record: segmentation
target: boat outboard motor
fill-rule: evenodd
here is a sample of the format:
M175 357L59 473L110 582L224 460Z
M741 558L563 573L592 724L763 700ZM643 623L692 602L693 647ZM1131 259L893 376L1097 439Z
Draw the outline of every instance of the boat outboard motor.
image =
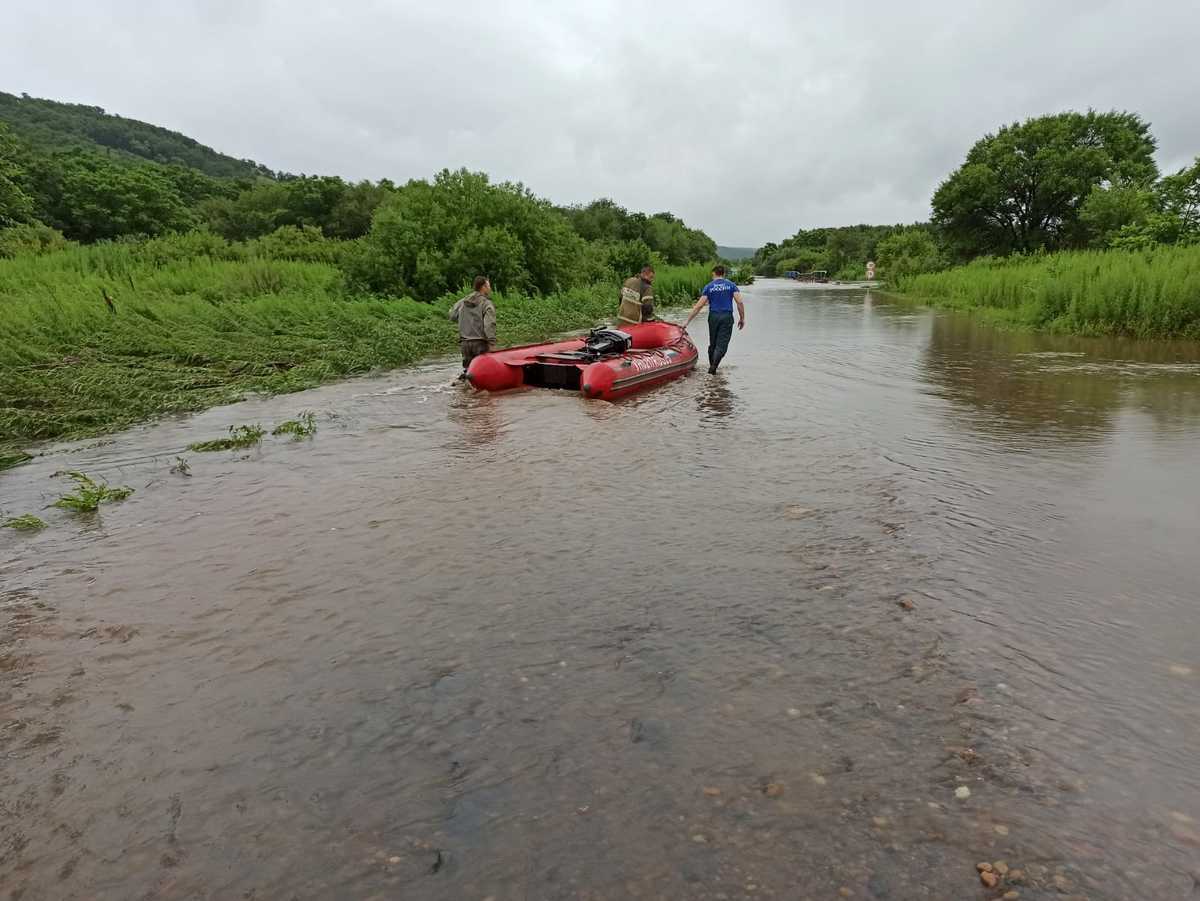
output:
M624 353L630 349L632 342L632 336L626 332L617 329L603 328L591 329L586 339L583 350L590 355L600 356Z

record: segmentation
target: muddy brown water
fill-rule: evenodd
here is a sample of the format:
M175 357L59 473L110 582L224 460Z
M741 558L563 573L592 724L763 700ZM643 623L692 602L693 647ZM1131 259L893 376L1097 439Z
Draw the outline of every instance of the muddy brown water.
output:
M867 294L766 281L748 290L749 322L717 378L700 373L617 405L546 391L487 397L451 385L451 361L144 426L106 440L62 447L0 477L0 504L9 514L40 510L61 492L54 471L78 467L138 491L90 520L46 511L51 529L30 537L0 532L0 897L28 899L290 898L517 899L973 899L1016 889L1022 898L1189 899L1200 891L1200 346L1011 335ZM250 452L197 454L183 448L243 422L274 424L308 407L321 427L312 441L269 440ZM974 866L983 860L1012 868L1000 891L985 891ZM178 454L189 459L190 477L170 472Z

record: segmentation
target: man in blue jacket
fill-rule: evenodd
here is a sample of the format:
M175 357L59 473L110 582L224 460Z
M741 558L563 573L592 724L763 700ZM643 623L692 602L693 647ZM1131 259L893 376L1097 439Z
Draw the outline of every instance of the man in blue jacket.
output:
M685 330L695 316L707 305L709 309L708 317L709 337L708 353L710 374L715 374L720 363L726 354L733 330L733 309L736 304L738 312L738 330L743 329L745 324L745 312L742 298L736 284L726 278L725 266L716 266L712 272L713 280L705 287L700 298L693 307L684 326Z

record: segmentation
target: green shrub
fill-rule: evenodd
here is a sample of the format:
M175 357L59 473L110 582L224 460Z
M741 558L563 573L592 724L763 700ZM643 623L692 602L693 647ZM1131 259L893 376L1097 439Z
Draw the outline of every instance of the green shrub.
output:
M189 450L200 452L209 452L247 448L259 444L266 431L260 426L241 425L230 427L229 437L202 442L195 443L188 445Z
M201 259L220 260L240 259L243 255L243 249L231 244L222 237L204 229L181 233L173 233L133 244L133 255L138 261L161 267L169 263Z
M124 500L133 494L134 490L128 487L110 488L104 481L98 482L84 473L77 471L71 471L64 473L76 483L76 492L64 495L54 502L53 506L72 512L83 513L96 511L101 503Z
M296 420L288 420L272 429L272 436L291 435L297 440L314 435L317 430L315 414L310 411L303 411Z
M276 260L295 260L312 262L337 263L345 254L348 242L327 239L318 227L310 226L298 227L289 224L257 239L245 243L244 248L248 256Z
M488 275L498 290L547 293L582 282L585 245L561 213L518 183L492 184L486 175L465 170L440 172L432 182L411 181L386 197L375 212L370 231L343 263L352 288L428 300L470 283L476 275Z
M906 229L878 241L876 255L878 277L887 280L901 279L925 272L933 272L945 268L946 263L933 237L927 229L917 227Z
M46 528L46 523L36 516L29 514L25 514L20 516L10 518L0 523L0 527L12 529L18 531L37 531Z
M0 258L10 258L22 255L35 255L48 253L68 247L71 243L57 230L39 223L18 225L7 228L0 229Z

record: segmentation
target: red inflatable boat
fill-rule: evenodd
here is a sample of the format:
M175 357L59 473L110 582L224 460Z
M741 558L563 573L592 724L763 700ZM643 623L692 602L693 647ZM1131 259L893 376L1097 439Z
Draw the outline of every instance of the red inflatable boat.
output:
M477 390L497 391L526 386L579 390L586 397L613 400L683 375L694 367L699 352L680 326L657 321L624 325L619 329L594 329L588 336L555 343L508 348L476 357L467 371L467 378Z

